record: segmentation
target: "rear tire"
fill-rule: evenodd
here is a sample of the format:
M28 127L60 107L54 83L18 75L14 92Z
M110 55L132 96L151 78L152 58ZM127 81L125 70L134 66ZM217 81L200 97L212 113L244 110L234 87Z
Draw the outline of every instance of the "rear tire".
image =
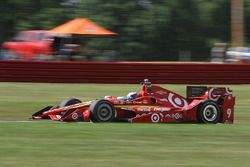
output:
M61 102L60 107L61 108L75 104L81 103L81 100L74 98L70 98L68 99L67 99Z
M92 103L89 108L90 113L91 113L90 117L93 122L112 122L114 120L116 113L115 109L114 108L113 104L106 100L102 99L101 100L97 100L93 102Z
M213 124L215 124L219 122L221 117L221 111L216 103L212 101L206 101L204 102L199 106L197 116L199 118L197 118L200 123Z

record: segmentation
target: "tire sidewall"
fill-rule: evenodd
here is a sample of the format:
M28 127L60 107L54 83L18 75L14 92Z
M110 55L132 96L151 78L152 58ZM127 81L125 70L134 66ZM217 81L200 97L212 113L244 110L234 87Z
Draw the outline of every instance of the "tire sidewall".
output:
M114 120L116 113L116 112L112 103L106 100L102 99L101 100L97 100L92 102L89 108L90 113L91 113L90 117L93 122L112 122ZM108 118L104 118L104 116L102 119L102 115L104 114L100 113L104 110L106 112L108 112Z
M221 111L216 103L212 101L206 101L204 102L200 105L198 109L197 118L199 123L214 124L218 123L220 121L222 112ZM217 114L216 112L216 118L212 120L210 120L204 116L206 114L203 112L207 111L205 109L207 108L210 107L216 110Z

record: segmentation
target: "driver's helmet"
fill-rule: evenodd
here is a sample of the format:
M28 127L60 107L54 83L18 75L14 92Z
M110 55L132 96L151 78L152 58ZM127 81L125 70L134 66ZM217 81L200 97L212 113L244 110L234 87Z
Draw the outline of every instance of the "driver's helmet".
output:
M127 96L128 100L132 100L138 97L138 96L137 92L130 92L130 94L129 92Z

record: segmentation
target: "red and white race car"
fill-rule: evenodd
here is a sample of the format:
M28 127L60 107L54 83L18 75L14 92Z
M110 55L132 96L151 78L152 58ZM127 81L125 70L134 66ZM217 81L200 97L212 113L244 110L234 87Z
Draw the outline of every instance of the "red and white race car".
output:
M233 123L234 119L234 110L235 98L229 88L221 87L191 86L187 86L187 96L186 98L162 87L153 85L152 85L146 78L142 84L142 88L138 93L134 92L129 93L128 96L122 97L117 97L107 96L103 99L96 100L85 102L81 102L80 100L73 98L63 101L59 107L48 106L32 115L32 119L49 119L61 121L109 122L123 120L134 123L175 123L185 122L204 123Z

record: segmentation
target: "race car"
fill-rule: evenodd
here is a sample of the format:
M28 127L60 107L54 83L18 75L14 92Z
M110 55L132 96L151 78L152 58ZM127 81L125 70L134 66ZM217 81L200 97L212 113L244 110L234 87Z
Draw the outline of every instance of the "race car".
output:
M58 106L54 107L52 106L48 106L32 115L32 119L49 119L59 121L65 121L70 122L74 121L95 122L102 122L125 121L133 123L178 123L182 122L205 123L211 124L220 123L233 123L234 119L234 112L235 96L233 96L232 92L229 88L221 87L193 86L187 86L187 96L186 98L174 92L156 85L152 85L148 79L145 79L142 83L142 89L138 92L131 92L126 96L118 97L106 96L102 99L94 100L85 102L81 102L79 99L71 98L64 101Z

